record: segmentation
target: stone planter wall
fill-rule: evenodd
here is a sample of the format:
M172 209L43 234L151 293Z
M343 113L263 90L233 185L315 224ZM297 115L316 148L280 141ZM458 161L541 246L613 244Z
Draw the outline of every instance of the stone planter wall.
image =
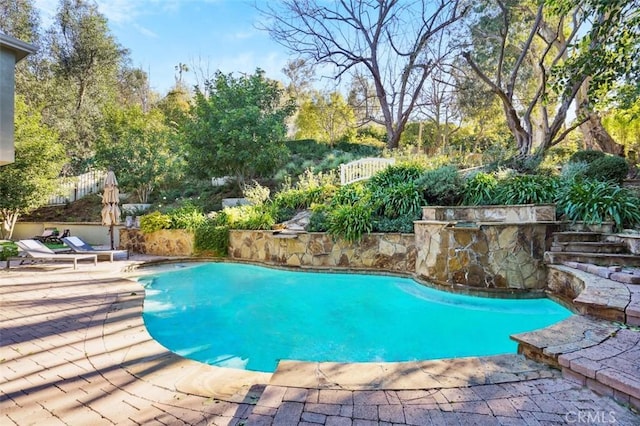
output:
M546 267L543 261L547 236L547 225L532 223L526 224L486 223L473 227L455 227L451 222L419 221L415 223L417 252L416 271L418 276L444 286L458 285L484 289L511 289L526 290L543 289L546 285Z
M128 250L132 253L138 253L162 256L189 256L193 255L194 239L193 233L185 230L161 230L146 235L137 229L120 229L120 247Z
M467 206L455 207L433 206L423 207L423 212L422 219L433 221L459 221L482 222L510 222L514 223L535 222L547 222L556 220L556 209L554 204L544 205L524 205L472 206L474 207Z
M337 268L374 269L407 273L413 273L415 269L416 253L415 238L413 234L400 234L374 233L365 235L361 241L352 244L342 240L334 241L331 236L324 233L306 233L283 237L275 235L270 231L235 231L230 231L229 256L234 259L250 260L280 265Z

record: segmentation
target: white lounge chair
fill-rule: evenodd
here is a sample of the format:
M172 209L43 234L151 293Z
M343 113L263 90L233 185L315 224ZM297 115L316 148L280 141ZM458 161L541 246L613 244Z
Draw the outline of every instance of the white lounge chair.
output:
M114 255L126 255L127 260L129 258L129 254L128 250L107 250L97 249L87 243L77 236L63 237L62 241L73 250L73 252L80 254L94 254L100 257L108 257L111 263L114 261Z
M21 240L16 242L16 244L22 251L25 255L25 257L11 257L7 259L7 264L6 268L9 269L11 260L19 260L48 261L52 262L63 261L73 262L75 270L76 269L78 260L93 260L95 266L97 263L97 255L93 254L68 254L62 253L60 254L55 252L40 242L35 240Z

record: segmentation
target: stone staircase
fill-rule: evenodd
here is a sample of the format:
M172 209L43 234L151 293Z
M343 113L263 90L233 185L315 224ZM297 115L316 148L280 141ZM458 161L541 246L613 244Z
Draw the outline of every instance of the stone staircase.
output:
M554 233L550 250L545 253L544 257L547 264L566 264L571 262L576 263L608 267L631 268L640 268L640 256L630 253L624 244L616 241L608 234L586 231L563 231Z
M550 250L544 254L545 262L549 265L548 286L552 294L571 303L574 309L582 315L576 315L544 329L510 336L518 343L518 352L529 358L560 369L564 377L588 387L601 394L609 396L635 410L640 411L640 316L640 255L630 253L628 246L618 240L614 234L588 231L565 231L554 233Z

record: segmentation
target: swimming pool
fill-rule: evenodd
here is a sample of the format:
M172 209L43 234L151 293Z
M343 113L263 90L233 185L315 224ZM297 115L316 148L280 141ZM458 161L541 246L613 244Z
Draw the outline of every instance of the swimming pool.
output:
M274 371L279 360L290 359L308 361L359 362L390 362L515 353L517 346L508 335L544 327L571 316L570 311L548 299L514 300L481 298L444 292L426 287L408 278L373 275L301 272L234 263L208 263L195 266L179 265L142 279L146 288L143 316L147 329L154 338L170 350L188 358L218 366L268 372Z

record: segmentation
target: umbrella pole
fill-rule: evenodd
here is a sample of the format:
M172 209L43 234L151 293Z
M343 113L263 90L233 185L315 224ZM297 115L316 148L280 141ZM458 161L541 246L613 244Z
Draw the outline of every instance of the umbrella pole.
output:
M114 226L112 223L110 226L110 236L111 250L114 250Z

